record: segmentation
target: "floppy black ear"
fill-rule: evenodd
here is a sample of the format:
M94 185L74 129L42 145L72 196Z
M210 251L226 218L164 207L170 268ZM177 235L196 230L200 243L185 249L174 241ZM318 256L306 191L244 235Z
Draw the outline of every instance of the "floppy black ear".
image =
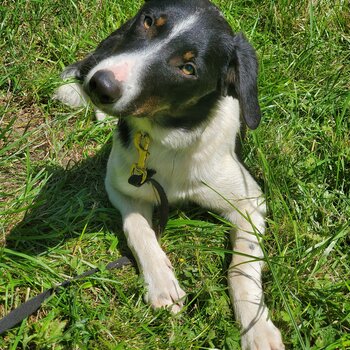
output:
M258 75L258 64L255 52L253 48L241 33L233 37L230 44L230 58L228 66L223 74L221 90L224 96L229 95L234 97L239 100L242 115L245 122L250 129L256 129L259 124L261 118L261 114L258 99L257 77Z

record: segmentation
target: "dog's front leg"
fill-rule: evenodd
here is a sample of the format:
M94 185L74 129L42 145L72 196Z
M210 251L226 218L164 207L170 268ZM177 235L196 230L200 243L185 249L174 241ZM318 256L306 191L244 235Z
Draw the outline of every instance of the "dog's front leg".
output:
M269 318L268 311L263 299L263 294L261 276L262 262L263 254L260 246L258 237L264 232L264 219L265 205L257 200L251 199L243 199L237 203L238 210L229 214L228 217L234 223L237 228L231 232L232 245L234 250L231 264L228 272L229 288L235 311L236 317L241 324L242 328L242 349L247 350L280 350L284 349L280 333Z
M152 216L153 208L152 204L140 200L136 200L125 196L107 186L109 196L113 204L120 210L123 220L123 227L127 242L138 264L139 269L145 283L146 291L145 300L155 308L168 307L174 314L182 309L185 293L181 288L174 274L171 263L157 241L156 235L152 227Z

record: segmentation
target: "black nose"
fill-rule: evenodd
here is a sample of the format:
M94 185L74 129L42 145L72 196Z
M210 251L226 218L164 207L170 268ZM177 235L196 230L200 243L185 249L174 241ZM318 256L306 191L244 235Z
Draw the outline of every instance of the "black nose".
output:
M103 104L110 104L116 102L121 96L121 90L120 81L116 80L114 75L111 71L105 70L99 70L92 76L88 84L90 94L93 100L95 99L99 102Z

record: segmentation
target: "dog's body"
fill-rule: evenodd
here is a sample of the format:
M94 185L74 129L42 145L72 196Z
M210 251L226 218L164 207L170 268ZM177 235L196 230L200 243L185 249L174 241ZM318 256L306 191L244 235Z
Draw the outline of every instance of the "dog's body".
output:
M56 98L73 106L83 104L90 99L99 110L120 118L107 168L106 187L111 202L122 214L124 231L129 245L137 261L147 289L146 300L154 307L169 307L174 312L181 310L185 293L180 287L169 261L159 244L152 226L153 207L157 204L157 194L149 182L138 188L128 183L131 168L139 157L133 142L136 133L141 132L148 135L150 142L146 167L155 171L153 178L162 185L170 203L189 201L214 210L234 224L236 228L231 234L234 253L228 275L229 288L237 318L243 328L242 345L243 349L284 349L280 334L268 316L268 310L264 303L261 283L262 253L258 239L264 232L265 205L260 188L239 160L236 150L236 143L241 126L240 114L249 127L256 128L261 117L257 97L257 64L254 51L242 35L234 35L217 8L205 0L179 1L153 0L147 2L137 15L101 43L95 51L85 59L67 68L64 77L74 77L81 81L64 85L56 92Z

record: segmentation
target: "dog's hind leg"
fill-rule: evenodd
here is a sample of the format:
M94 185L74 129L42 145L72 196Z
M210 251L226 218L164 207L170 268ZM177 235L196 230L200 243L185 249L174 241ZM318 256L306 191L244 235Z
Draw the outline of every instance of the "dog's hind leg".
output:
M233 250L232 262L229 268L228 275L229 290L233 303L237 320L241 323L242 329L242 349L247 350L255 350L259 349L270 350L279 350L284 349L280 333L269 318L268 311L263 299L263 295L261 275L263 253L259 243L260 236L264 233L265 225L264 221L265 211L265 204L261 198L252 198L242 199L235 201L236 210L234 210L227 216L236 227L231 234ZM249 180L245 182L257 188L257 185Z
M168 307L172 312L176 313L182 309L185 293L181 288L174 274L171 264L169 260L157 241L156 235L152 227L152 217L153 207L150 203L130 198L118 192L106 184L107 189L110 199L114 206L120 210L123 220L123 227L127 242L138 264L139 269L144 279L146 290L145 300L155 308Z

